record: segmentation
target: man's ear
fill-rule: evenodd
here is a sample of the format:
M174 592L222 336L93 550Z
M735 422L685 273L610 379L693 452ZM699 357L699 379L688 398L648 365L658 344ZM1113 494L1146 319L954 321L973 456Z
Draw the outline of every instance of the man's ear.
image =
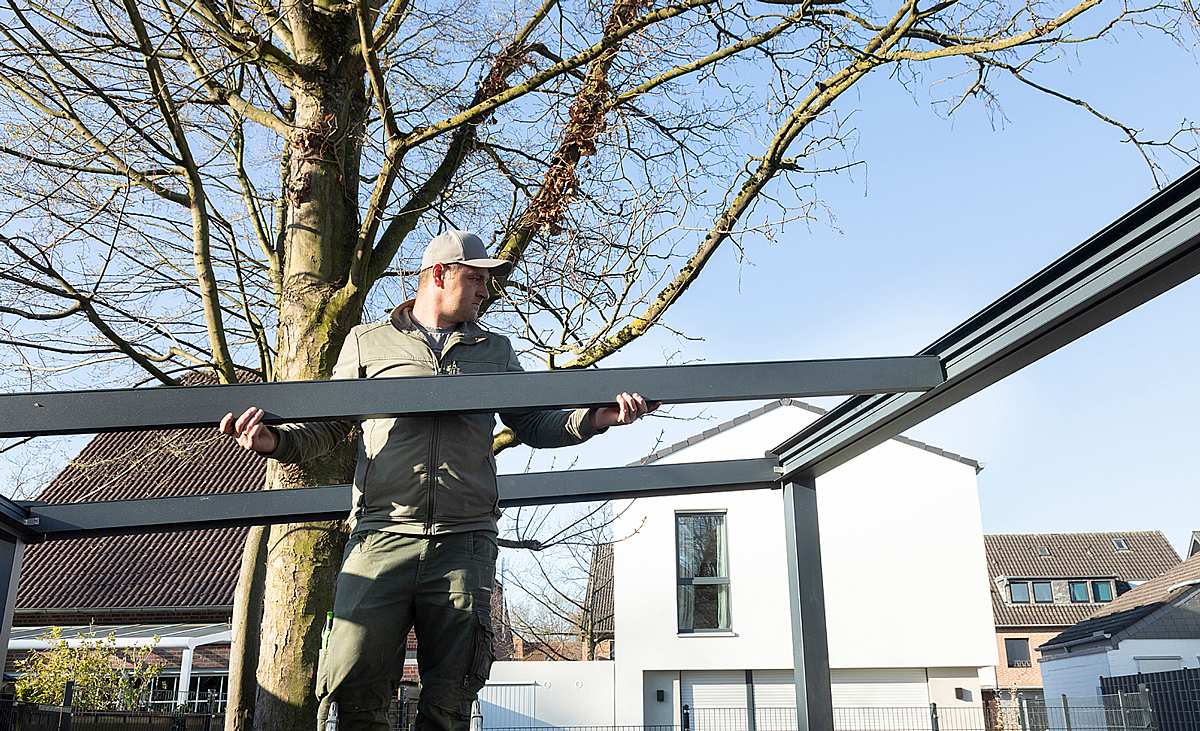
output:
M439 288L444 288L445 282L445 276L447 269L446 265L439 263L433 265L432 270L432 280L435 286Z

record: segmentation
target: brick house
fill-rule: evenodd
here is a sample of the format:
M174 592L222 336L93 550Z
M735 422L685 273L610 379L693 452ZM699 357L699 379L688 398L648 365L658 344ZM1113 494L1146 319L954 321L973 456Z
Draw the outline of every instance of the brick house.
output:
M164 705L204 702L210 692L223 702L227 688L230 624L241 553L249 528L221 528L156 534L75 539L27 546L16 604L6 672L13 673L17 659L45 644L36 639L52 626L64 627L64 636L71 637L91 627L101 636L114 632L120 644L145 645L156 635L162 638L153 657L164 666L153 700ZM139 499L261 490L268 462L246 452L210 428L152 432L103 434L95 437L37 497L47 503ZM510 658L513 646L500 585L493 594L497 658ZM418 684L415 637L409 634L404 682Z
M984 535L999 662L991 695L1005 699L1014 690L1027 697L1042 697L1043 684L1037 648L1128 592L1132 587L1152 579L1180 563L1179 557L1160 531L1142 532L1021 534Z

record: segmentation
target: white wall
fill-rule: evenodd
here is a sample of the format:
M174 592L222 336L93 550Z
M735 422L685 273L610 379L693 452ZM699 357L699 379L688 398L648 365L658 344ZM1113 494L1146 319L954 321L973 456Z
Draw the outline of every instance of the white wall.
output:
M1098 652L1090 654L1069 654L1064 656L1042 657L1039 664L1043 681L1044 693L1047 702L1054 703L1064 694L1071 700L1098 699L1100 694L1099 677L1111 675L1107 653Z
M1137 658L1181 657L1181 667L1188 668L1200 667L1200 638L1196 639L1151 639L1140 640L1130 639L1120 641L1118 649L1108 652L1111 674L1115 676L1138 673Z
M972 467L906 444L888 442L819 479L818 498L831 664L834 668L983 667L997 662L975 473ZM641 724L643 671L651 670L762 669L790 667L792 661L781 491L757 491L641 499L618 520L613 533L622 540L614 547L618 724ZM677 510L726 509L730 572L732 631L722 636L677 634L674 515ZM670 455L662 462L708 461L756 457L817 417L797 407L781 407Z
M493 664L489 680L480 695L485 727L598 725L615 726L615 663L607 661L569 662L537 661L520 662L502 661Z

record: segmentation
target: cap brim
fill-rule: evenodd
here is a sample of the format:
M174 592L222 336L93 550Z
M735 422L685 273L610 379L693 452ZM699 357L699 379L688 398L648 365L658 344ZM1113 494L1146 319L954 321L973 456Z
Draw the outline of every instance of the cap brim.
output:
M457 263L465 265L489 270L495 276L506 276L512 271L513 263L505 260L487 258L465 260Z

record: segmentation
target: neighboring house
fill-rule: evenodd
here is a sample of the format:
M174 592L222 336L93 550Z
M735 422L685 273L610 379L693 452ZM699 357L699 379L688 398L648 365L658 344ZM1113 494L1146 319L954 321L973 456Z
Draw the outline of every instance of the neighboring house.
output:
M1093 698L1100 694L1099 678L1200 667L1200 552L1152 579L1138 586L1041 645L1041 669L1047 697Z
M997 655L987 589L977 580L986 566L974 461L911 440L893 439L823 476L817 482L828 633L835 708L911 708L860 717L873 728L928 728L930 702L945 708L979 708L982 680L991 676ZM681 708L688 705L693 728L724 724L725 729L794 724L793 662L782 497L776 489L637 499L614 523L613 559L609 576L593 576L594 586L612 585L612 611L602 593L594 592L593 614L613 614L613 722L618 725L681 725ZM757 457L820 416L821 410L784 398L654 454L641 463L707 461ZM502 662L504 677L513 680L511 664Z
M224 528L156 534L66 540L27 546L16 603L6 672L14 672L16 660L46 644L36 639L52 626L63 626L67 637L93 629L102 636L112 632L126 645L148 644L160 637L155 657L163 666L154 698L163 705L203 702L212 691L221 702L226 695L232 604L247 528ZM249 453L211 428L104 434L95 437L37 498L48 503L137 499L261 490L267 462ZM499 658L511 657L512 641L500 586L493 596L493 615L499 618L494 649ZM417 681L415 638L410 634L404 680Z
M1180 563L1180 559L1161 532L1115 532L1097 533L999 534L985 536L988 575L999 657L994 688L987 693L1006 699L1014 690L1027 698L1040 698L1043 692L1037 647L1113 601L1141 582L1148 581Z

